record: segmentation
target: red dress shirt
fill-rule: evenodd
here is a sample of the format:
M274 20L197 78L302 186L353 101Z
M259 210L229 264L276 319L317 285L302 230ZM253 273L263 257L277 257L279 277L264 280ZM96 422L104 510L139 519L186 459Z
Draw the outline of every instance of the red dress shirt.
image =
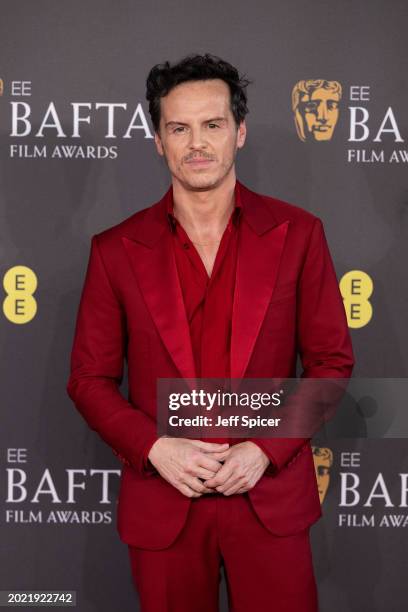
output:
M230 377L230 351L232 307L235 283L235 274L238 230L242 206L237 200L221 239L210 278L198 252L183 227L173 214L173 202L169 199L168 216L174 239L173 243L177 268L189 325L197 377L208 378L217 378Z

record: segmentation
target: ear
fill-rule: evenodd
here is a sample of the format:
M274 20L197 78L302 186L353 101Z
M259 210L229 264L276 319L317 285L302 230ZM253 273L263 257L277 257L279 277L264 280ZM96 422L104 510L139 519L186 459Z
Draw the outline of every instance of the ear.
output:
M242 148L244 145L247 131L245 119L243 120L242 120L238 128L237 141L237 148Z
M163 156L164 154L164 150L162 144L162 142L160 136L158 132L155 132L154 134L154 138L157 151L159 154L159 155Z

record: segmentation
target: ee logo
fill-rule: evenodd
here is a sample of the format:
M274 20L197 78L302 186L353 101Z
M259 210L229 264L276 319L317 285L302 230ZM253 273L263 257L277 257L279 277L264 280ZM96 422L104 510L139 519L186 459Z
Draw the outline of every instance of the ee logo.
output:
M37 287L37 278L33 270L25 266L18 265L9 269L4 276L3 285L5 291L7 295L3 303L3 312L6 318L12 323L21 324L27 323L33 319L37 311L37 303L33 295Z
M349 328L360 328L368 324L372 317L373 310L369 299L373 291L373 283L371 277L366 273L360 270L352 270L343 275L339 284L344 303Z

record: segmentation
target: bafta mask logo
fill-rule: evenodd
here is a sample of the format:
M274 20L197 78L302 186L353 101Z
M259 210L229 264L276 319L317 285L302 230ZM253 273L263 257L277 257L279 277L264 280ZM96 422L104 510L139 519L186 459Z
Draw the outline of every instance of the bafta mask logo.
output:
M2 96L3 95L4 87L3 81L0 77L0 96Z
M333 462L333 453L330 448L312 446L312 449L319 496L321 505L322 504L326 495L329 486L330 478L330 472Z
M342 88L340 83L336 81L320 80L303 80L298 82L294 87L292 91L292 105L297 133L299 137L302 141L327 141L331 140L339 115L339 105L342 95Z

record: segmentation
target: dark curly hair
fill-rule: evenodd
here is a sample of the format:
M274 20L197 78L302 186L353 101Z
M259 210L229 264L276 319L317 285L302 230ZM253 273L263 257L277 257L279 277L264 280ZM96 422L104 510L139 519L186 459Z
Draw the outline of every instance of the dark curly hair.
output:
M172 65L168 61L154 66L150 71L146 81L146 98L149 103L149 111L155 131L159 132L160 116L160 99L168 94L175 86L188 81L196 81L212 79L221 79L228 84L230 90L231 108L237 127L248 112L247 103L246 87L251 81L239 75L238 70L229 63L216 56L207 53L203 55L195 54L189 55Z

